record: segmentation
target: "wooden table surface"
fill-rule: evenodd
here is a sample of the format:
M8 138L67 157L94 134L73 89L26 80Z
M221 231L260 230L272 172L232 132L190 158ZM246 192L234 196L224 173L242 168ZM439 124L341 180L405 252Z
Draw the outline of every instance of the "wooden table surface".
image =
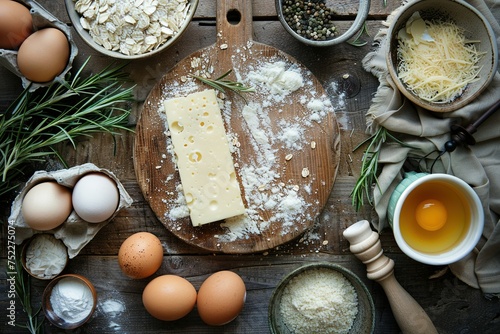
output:
M375 219L369 206L357 212L353 209L349 195L359 175L361 151L352 151L365 137L365 115L379 82L361 67L361 60L372 47L373 38L390 12L399 6L399 1L388 0L385 7L382 0L372 0L367 27L369 35L362 36L368 42L363 48L345 44L324 48L313 48L299 43L287 34L277 19L273 0L253 0L253 25L255 41L270 45L287 53L309 68L332 98L344 94L342 105L335 106L341 134L341 156L337 176L328 202L310 230L291 242L259 253L235 255L215 254L185 243L167 230L156 217L141 193L133 167L133 154L134 134L126 133L117 138L117 155L113 153L112 139L105 135L96 135L91 139L83 138L75 151L70 147L62 147L63 155L71 166L89 162L112 171L122 182L135 202L131 207L120 212L69 264L64 272L81 274L89 278L97 289L99 304L91 321L73 332L85 333L268 333L268 309L270 297L278 282L290 271L306 263L326 261L342 265L359 275L371 293L376 307L376 333L400 333L383 290L377 283L367 279L365 266L349 252L349 243L341 236L344 229L360 219ZM231 270L242 276L247 288L247 299L244 309L235 321L220 327L210 327L202 322L195 310L183 319L172 322L162 322L151 317L143 307L141 299L142 290L151 279L133 280L125 277L119 269L117 255L120 245L129 235L141 231L150 231L161 239L164 249L164 261L156 275L171 273L182 276L198 288L207 276L219 270ZM485 299L480 291L467 286L441 267L434 267L417 263L400 252L390 230L384 230L380 236L385 254L396 261L395 274L401 284L427 312L440 333L498 333L500 329L500 302ZM169 49L150 58L130 62L125 69L137 86L134 91L137 99L130 122L135 124L147 95L165 73L186 56L215 42L215 1L200 0L195 18L179 41ZM103 56L87 46L74 32L74 37L80 51L73 65L77 69L91 55L88 72L119 61ZM21 92L21 80L5 69L0 67L0 106L2 110ZM338 22L339 27L349 26L357 10L357 2L353 0L339 0L338 4L343 16ZM38 0L40 4L62 21L70 23L62 0ZM2 289L0 297L0 314L4 314L10 302L7 292L6 274L3 269L0 273ZM32 299L35 306L40 304L41 293L47 282L32 279ZM116 301L125 306L121 314L108 313L103 306L107 301ZM26 333L23 329L7 326L7 318L1 318L0 333ZM7 254L5 225L2 229L1 264L5 268ZM47 333L65 333L46 322L44 327ZM16 323L22 323L25 318L17 302ZM9 215L9 207L2 207L2 222Z

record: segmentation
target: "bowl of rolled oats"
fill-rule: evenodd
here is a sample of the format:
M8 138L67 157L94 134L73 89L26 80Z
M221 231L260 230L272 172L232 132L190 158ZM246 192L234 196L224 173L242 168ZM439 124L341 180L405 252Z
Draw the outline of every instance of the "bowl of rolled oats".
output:
M87 44L99 52L111 57L125 59L136 59L148 57L164 50L174 43L183 33L191 21L198 5L198 0L65 0L66 8L70 19L76 31Z

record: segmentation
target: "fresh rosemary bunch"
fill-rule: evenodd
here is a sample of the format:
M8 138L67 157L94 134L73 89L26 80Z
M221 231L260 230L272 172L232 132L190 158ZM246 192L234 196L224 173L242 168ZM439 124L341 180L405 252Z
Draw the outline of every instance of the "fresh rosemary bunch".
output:
M210 79L195 75L191 74L192 77L199 80L204 83L218 90L224 94L226 89L227 89L232 91L244 98L241 93L252 92L256 90L252 87L248 87L239 82L235 82L230 80L225 79L233 70L228 70L228 71L215 79Z
M34 92L29 92L29 87L25 89L9 107L0 113L0 197L16 188L15 180L21 177L29 164L42 161L48 156L55 156L64 162L54 146L68 140L76 148L75 139L80 136L90 136L94 133L103 132L113 135L118 134L122 130L132 130L127 126L130 112L128 103L133 100L132 86L125 89L126 75L122 70L123 66L114 67L109 66L101 71L86 78L82 77L82 71L91 59L87 60L72 79L70 76L67 80L55 82L45 89L40 89Z
M401 141L393 135L384 127L380 126L373 135L368 138L355 147L354 150L358 149L365 144L369 143L363 154L361 166L360 175L351 193L352 203L357 212L364 204L365 197L367 200L369 205L373 205L373 197L372 190L373 186L378 186L378 181L377 176L379 171L378 164L380 150L385 142L389 139L394 141L401 145L409 147L408 145Z

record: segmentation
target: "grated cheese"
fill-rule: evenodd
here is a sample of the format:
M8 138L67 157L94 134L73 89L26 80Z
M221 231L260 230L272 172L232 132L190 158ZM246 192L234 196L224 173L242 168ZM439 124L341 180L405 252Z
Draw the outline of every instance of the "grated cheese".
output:
M332 334L349 333L358 312L358 303L357 294L353 286L341 273L324 268L320 268L303 272L291 279L285 288L281 300L280 309L280 313L287 327L295 334L325 333Z
M478 80L478 76L480 69L477 64L482 55L476 48L475 43L479 41L466 41L464 34L464 30L453 23L448 21L433 21L423 20L417 12L408 20L406 27L398 31L398 48L397 52L399 63L397 69L399 78L408 86L409 90L424 100L437 103L449 103L461 95L468 84Z

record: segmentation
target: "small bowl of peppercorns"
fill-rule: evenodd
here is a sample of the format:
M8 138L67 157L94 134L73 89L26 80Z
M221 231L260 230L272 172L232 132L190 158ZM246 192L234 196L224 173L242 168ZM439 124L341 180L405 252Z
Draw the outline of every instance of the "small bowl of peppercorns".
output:
M362 27L368 15L370 4L370 0L359 0L358 12L354 21L350 27L344 32L340 33L334 23L336 16L335 12L329 0L275 0L277 15L285 30L299 41L308 45L321 47L334 45L343 43L353 37Z

